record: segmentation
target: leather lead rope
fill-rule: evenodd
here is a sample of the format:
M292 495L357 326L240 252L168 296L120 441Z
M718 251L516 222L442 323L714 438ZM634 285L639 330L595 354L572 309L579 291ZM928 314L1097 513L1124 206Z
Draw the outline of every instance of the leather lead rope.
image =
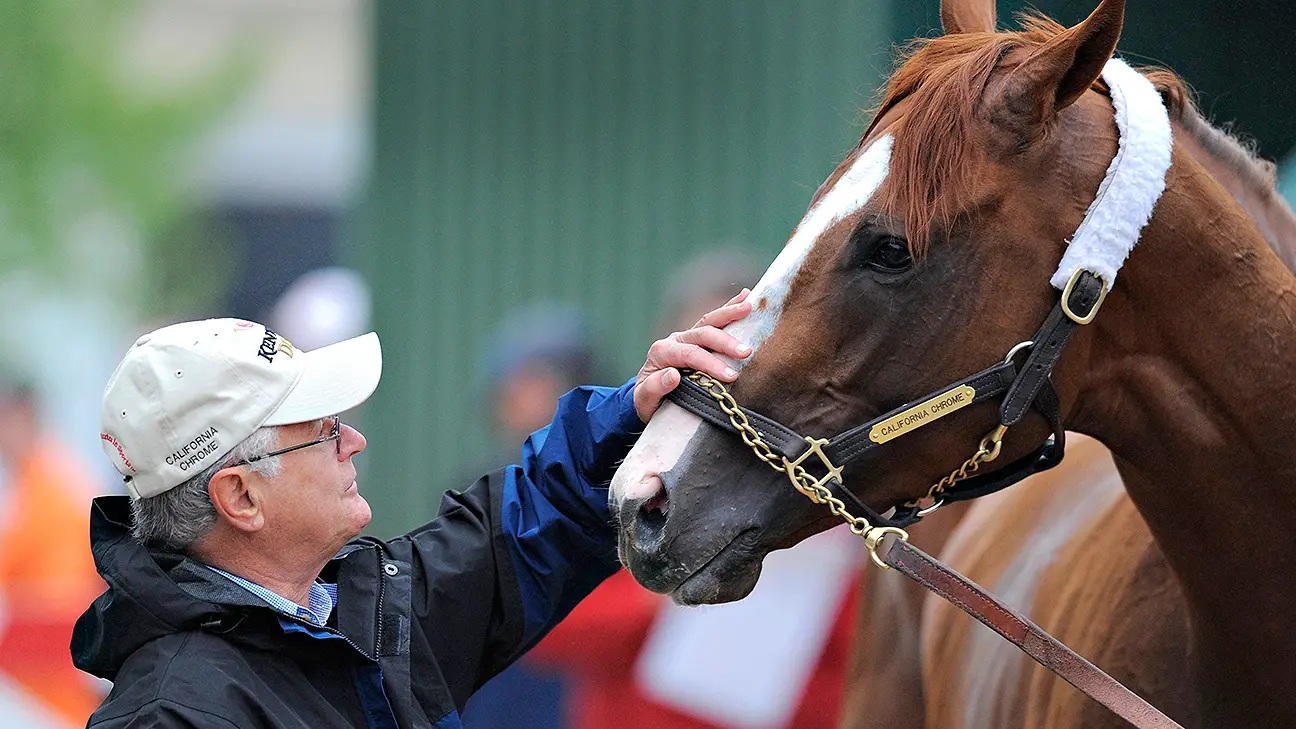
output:
M1183 727L1106 673L973 582L893 533L883 535L875 553L883 562L958 607L1008 640L1034 660L1139 729L1183 729Z

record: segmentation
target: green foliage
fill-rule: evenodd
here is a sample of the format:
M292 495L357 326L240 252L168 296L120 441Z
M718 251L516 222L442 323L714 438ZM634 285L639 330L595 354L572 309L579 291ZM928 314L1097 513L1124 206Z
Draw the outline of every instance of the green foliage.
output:
M121 25L135 6L130 0L37 0L5 3L0 8L0 272L27 271L56 286L81 285L99 275L134 284L119 288L142 314L165 310L198 294L193 285L213 287L211 276L182 278L196 283L169 288L142 283L173 279L157 269L193 258L194 236L183 234L192 206L181 180L181 156L207 122L227 104L247 74L247 64L228 64L203 81L161 99L146 97L123 79ZM109 259L115 261L111 271L85 271Z

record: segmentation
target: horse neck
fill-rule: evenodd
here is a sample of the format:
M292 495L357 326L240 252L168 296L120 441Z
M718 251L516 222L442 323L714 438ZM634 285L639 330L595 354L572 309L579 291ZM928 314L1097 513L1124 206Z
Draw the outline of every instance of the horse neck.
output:
M1296 553L1291 524L1296 512L1296 391L1290 384L1296 366L1296 282L1240 206L1177 146L1166 190L1151 222L1095 321L1074 340L1083 353L1058 373L1081 386L1070 409L1071 427L1101 439L1112 450L1126 487L1178 578L1189 607L1198 672L1209 700L1238 709L1233 699L1281 681L1288 697L1296 687L1290 656L1296 653L1296 635L1286 618L1296 606L1296 582L1288 578ZM1286 707L1269 700L1260 710L1282 712L1286 720L1296 719L1296 698Z
M1272 164L1256 160L1240 143L1223 131L1210 125L1190 108L1184 110L1175 122L1175 140L1225 188L1251 219L1274 251L1290 270L1296 270L1296 215L1275 188Z

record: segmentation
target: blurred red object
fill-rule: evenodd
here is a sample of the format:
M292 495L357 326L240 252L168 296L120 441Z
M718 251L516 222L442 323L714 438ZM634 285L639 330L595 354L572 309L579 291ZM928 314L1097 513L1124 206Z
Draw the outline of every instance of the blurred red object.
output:
M636 659L666 598L643 588L623 569L604 582L523 659L533 666L561 670L568 684L568 729L604 729L621 726L630 729L731 729L679 711L647 697L635 680ZM850 658L858 589L853 584L845 593L821 655L807 685L814 686L813 696L803 695L787 729L821 729L836 725Z

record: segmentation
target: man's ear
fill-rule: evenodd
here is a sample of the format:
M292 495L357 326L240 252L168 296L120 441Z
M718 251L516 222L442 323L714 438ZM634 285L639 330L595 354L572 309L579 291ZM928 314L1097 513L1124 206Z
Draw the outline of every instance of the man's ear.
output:
M219 471L210 479L208 491L212 502L219 515L235 529L246 532L254 532L263 528L265 519L260 495L249 482L246 472L238 467L230 467Z

